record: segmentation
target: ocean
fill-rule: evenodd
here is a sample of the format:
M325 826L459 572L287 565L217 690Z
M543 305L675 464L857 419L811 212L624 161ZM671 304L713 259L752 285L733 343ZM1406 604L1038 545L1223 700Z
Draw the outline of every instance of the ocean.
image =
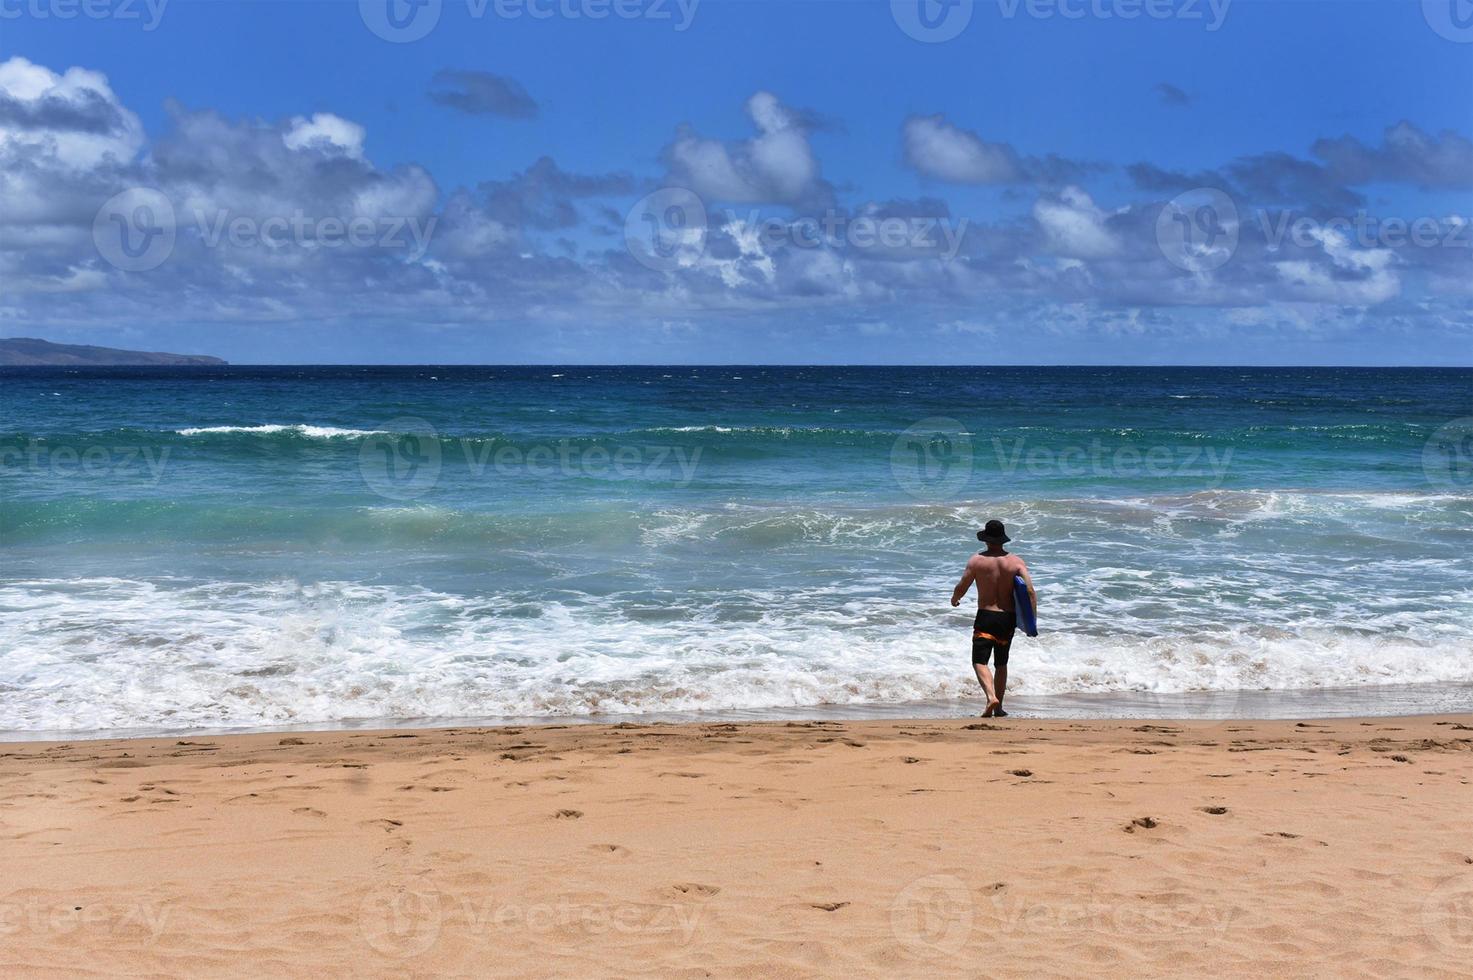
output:
M982 707L968 661L971 600L954 610L947 599L986 518L1003 519L1038 583L1041 636L1014 642L1010 699L1038 714L1105 713L1162 699L1263 713L1325 691L1320 703L1374 713L1378 690L1404 709L1425 691L1440 710L1473 705L1473 369L577 367L420 367L0 368L0 732L103 733L558 717L791 716L805 712L975 713Z

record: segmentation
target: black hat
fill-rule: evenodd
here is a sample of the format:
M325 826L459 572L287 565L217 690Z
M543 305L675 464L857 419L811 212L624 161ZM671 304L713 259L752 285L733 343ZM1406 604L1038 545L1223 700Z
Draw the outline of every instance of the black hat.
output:
M979 541L1002 544L1011 540L1006 533L1004 525L1000 520L988 520L983 530L977 532L977 537Z

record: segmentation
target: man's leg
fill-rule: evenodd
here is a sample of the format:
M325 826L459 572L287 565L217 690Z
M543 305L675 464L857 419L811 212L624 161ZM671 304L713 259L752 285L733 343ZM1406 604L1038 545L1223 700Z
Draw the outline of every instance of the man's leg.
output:
M996 716L1006 716L1006 712L1002 711L1002 701L1005 695L1007 680L1008 648L997 648L995 658L996 669L995 674L995 694L998 704L995 712Z
M978 661L974 655L973 667L977 677L987 697L987 704L983 717L991 717L1000 706L1000 700L995 692L992 673L984 660Z
M992 672L987 665L995 647L993 638L980 631L981 614L979 612L979 622L974 624L971 651L971 658L975 673L987 697L987 705L983 717L991 717L1000 706L1000 702L994 691Z

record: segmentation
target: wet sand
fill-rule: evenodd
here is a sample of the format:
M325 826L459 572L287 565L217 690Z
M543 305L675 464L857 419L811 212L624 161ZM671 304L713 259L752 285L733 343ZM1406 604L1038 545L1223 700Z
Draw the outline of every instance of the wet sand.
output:
M940 720L542 726L11 743L0 748L0 974L11 976L187 975L192 976L492 975L707 976L1086 974L1277 976L1465 976L1473 943L1473 722L1466 716L1263 722Z

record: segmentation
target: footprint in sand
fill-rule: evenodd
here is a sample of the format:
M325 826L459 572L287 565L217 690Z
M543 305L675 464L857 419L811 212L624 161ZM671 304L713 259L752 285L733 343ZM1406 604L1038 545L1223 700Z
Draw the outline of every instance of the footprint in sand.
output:
M378 819L362 821L358 825L367 827L378 826L386 832L392 833L403 826L403 821L387 818L382 818Z
M1197 808L1202 812L1214 815L1222 815L1228 813L1228 808L1225 806L1204 806Z
M473 859L475 855L469 852L454 850L439 850L434 852L430 853L429 857L434 860L442 862L459 863L463 863Z
M295 814L322 818L326 818L326 813L318 809L310 807L298 807L291 810Z
M1137 828L1148 829L1154 829L1159 826L1158 821L1149 816L1132 819L1130 824L1126 825L1123 829L1125 833L1135 833Z
M670 888L671 892L681 895L688 895L700 897L710 897L722 891L720 887L698 883L688 882L674 883Z
M629 850L621 845L613 844L593 844L588 849L600 853L618 854L616 855L626 856L630 854Z
M810 903L810 907L820 910L831 912L841 909L852 903L845 901L840 902Z
M579 819L584 815L583 812L575 809L559 809L555 815L555 819Z
M1033 771L1026 769L1016 769L1008 771L1012 775L1025 778L1033 775Z

